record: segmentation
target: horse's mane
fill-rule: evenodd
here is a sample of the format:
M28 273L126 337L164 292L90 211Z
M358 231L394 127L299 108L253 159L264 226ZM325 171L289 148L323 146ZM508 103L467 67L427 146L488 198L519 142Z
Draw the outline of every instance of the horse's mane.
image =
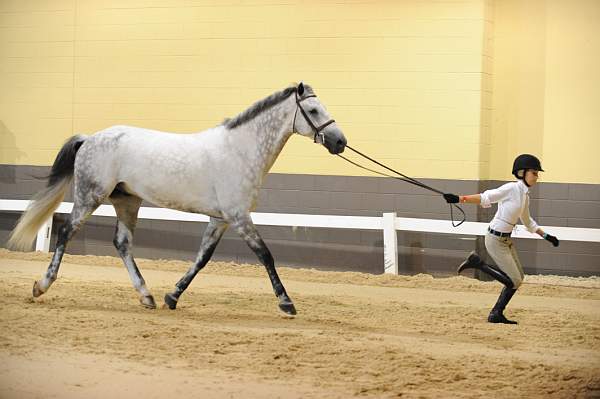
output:
M286 99L291 95L297 91L297 85L293 85L281 91L275 93L257 102L241 113L233 118L228 118L223 121L222 125L229 129L235 128L251 120L264 111L278 104ZM312 88L308 85L304 84L305 92L312 94L313 92Z

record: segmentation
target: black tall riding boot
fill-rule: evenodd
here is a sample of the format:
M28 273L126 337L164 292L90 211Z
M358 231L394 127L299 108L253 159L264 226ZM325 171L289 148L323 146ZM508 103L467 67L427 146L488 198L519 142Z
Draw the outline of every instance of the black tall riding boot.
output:
M515 321L509 320L503 315L503 311L510 300L516 291L516 289L504 287L495 305L491 311L488 317L488 322L493 323L516 324L518 323Z
M513 282L504 272L498 269L484 263L481 259L475 252L471 252L466 260L459 267L457 271L459 274L466 269L476 269L484 272L492 277L496 280L505 285L500 295L496 304L488 316L488 322L493 323L517 324L517 322L506 319L502 312L516 291L513 287Z
M489 275L496 280L504 285L509 288L513 288L513 283L511 279L502 271L496 268L491 266L484 263L481 259L475 252L471 252L468 257L459 267L456 271L460 274L463 270L473 268L482 271Z

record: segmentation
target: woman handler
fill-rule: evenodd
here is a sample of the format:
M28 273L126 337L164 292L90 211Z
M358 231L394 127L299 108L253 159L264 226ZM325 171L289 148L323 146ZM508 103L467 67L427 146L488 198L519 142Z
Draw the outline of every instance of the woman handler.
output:
M503 315L503 311L510 300L522 282L524 277L523 269L511 238L511 233L519 218L529 231L537 234L552 243L555 248L559 245L559 241L556 237L544 232L530 216L529 209L529 191L538 181L538 172L543 171L539 159L531 154L521 154L514 160L512 174L516 177L517 181L507 183L499 188L488 190L480 194L459 196L452 194L443 194L448 203L466 203L479 204L485 208L490 207L492 203L498 203L498 209L488 228L488 232L485 237L485 247L497 266L485 264L475 252L471 252L467 259L458 267L458 274L467 269L476 269L486 273L504 285L503 289L495 305L488 316L488 322L494 323L517 324L517 322L509 320Z

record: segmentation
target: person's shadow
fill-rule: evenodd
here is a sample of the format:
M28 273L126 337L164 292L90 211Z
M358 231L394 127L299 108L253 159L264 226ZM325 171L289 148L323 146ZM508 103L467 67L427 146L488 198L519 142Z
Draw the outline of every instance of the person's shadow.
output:
M19 194L16 169L18 160L26 154L17 148L15 136L2 120L0 120L0 199L19 199ZM14 227L19 216L19 213L9 212L0 212L0 247L4 247L10 232Z
M18 149L15 137L11 130L7 127L4 121L0 120L0 183L9 184L16 184L16 169L17 161L25 155L26 153ZM0 192L0 194L4 196L11 193L4 193Z

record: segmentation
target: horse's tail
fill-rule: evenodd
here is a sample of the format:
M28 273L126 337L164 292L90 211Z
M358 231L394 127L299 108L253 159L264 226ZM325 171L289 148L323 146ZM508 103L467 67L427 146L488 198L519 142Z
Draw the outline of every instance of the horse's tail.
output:
M15 228L11 233L7 244L9 249L22 250L28 250L39 229L51 216L62 201L74 174L74 165L77 152L87 137L82 135L76 135L67 140L59 152L52 166L50 175L48 177L47 187L35 194L27 208L20 218Z

